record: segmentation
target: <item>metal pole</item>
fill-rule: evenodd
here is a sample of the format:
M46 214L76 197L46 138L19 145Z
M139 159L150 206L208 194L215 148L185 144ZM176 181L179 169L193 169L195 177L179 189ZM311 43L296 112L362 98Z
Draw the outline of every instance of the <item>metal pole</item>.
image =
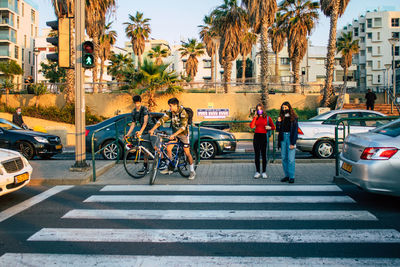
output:
M393 107L395 99L395 88L396 84L395 66L395 46L396 45L392 44L392 71L393 75L392 79L393 87L393 97L391 103L391 114L393 114Z
M75 31L76 35L75 42L76 53L75 76L75 87L76 91L75 96L75 136L76 140L75 159L75 163L73 167L75 171L85 171L88 167L86 160L85 133L85 103L84 80L84 72L82 66L82 44L84 40L85 28L85 0L75 0Z

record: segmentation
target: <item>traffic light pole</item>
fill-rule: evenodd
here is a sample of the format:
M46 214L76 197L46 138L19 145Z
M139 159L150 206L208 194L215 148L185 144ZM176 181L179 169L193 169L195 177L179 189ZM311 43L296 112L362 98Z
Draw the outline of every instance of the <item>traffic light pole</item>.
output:
M71 169L75 171L83 171L87 170L89 166L86 162L85 129L85 100L84 77L84 70L82 66L82 44L84 40L85 26L85 0L76 0L75 3L75 48L76 52L75 73L75 130L76 145L75 152L75 163Z

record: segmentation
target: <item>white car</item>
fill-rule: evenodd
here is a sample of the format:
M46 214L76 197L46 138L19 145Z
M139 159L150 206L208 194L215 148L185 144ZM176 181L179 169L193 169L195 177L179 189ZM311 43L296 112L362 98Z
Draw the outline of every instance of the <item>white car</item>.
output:
M4 149L0 149L0 196L9 193L13 192L23 187L28 184L31 178L32 168L27 159L18 152Z

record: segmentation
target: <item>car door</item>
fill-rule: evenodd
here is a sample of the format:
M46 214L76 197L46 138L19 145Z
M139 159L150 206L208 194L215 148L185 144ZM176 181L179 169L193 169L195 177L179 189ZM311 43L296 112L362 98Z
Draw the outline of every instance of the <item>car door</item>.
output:
M9 149L10 147L10 143L8 131L1 127L1 125L3 123L0 123L0 148Z

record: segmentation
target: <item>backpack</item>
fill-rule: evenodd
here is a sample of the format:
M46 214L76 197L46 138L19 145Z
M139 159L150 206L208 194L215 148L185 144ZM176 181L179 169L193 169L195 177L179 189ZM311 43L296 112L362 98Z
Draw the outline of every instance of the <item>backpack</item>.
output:
M193 121L193 117L194 113L192 109L188 107L183 107L183 108L186 112L188 115L188 125L192 125Z

